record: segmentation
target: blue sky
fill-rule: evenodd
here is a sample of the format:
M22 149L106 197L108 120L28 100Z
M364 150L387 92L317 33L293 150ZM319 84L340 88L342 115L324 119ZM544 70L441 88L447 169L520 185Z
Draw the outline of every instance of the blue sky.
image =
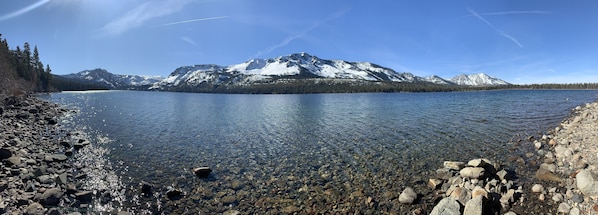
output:
M95 68L104 68L113 73L167 76L179 66L202 64L231 65L255 58L269 58L300 52L306 52L321 58L371 62L402 72L409 72L419 76L437 75L446 79L461 74L486 73L515 84L598 82L598 1L517 0L461 1L391 0L363 1L334 0L326 1L307 0L297 1L263 0L27 0L6 0L0 3L0 32L13 48L26 42L38 46L43 63L50 64L55 74L67 74Z

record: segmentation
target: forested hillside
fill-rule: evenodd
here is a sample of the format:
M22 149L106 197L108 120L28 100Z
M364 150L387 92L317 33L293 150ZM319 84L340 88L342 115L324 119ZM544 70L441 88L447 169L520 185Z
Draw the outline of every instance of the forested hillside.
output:
M17 46L15 50L11 50L6 39L3 39L0 33L0 92L7 94L17 94L33 92L47 92L52 89L50 83L52 77L51 70L49 65L44 66L40 59L39 52L36 45L32 51L29 43L24 43L23 48Z

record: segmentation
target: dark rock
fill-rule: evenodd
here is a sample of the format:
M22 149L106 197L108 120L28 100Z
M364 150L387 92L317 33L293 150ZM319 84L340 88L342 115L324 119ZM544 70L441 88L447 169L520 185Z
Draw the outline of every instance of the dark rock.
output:
M25 119L29 118L30 115L27 113L22 112L18 114L15 116L17 119Z
M198 168L194 168L193 171L196 176L200 178L205 178L209 176L209 174L213 171L208 167L196 167Z
M34 114L39 113L39 110L35 108L32 108L28 110L28 112Z
M57 162L63 162L67 160L68 158L69 157L64 154L54 154L50 155L45 155L50 157L48 158L47 156L45 159L46 161Z
M62 213L60 212L58 208L50 208L46 214L47 215L61 215Z
M59 184L66 184L67 182L67 175L68 177L67 173L61 173L63 174L59 174L58 177L55 178L56 183Z
M72 183L68 184L66 186L66 193L69 194L73 194L79 191L77 190L76 185L77 184Z
M184 194L181 190L170 187L168 187L168 189L166 193L166 197L167 196L169 200L176 200L181 199L184 195Z
M152 191L153 185L144 181L142 181L141 184L141 192L143 195L144 196L148 197L152 195Z
M71 144L69 142L65 141L61 141L60 144L61 145L67 148L70 148L71 146Z
M47 124L54 125L58 123L56 119L48 117L49 118L45 118L45 120L49 123Z
M10 158L12 156L12 152L8 149L4 148L0 148L0 160L2 160Z
M90 144L90 142L88 141L83 141L82 143L80 139L79 142L75 143L73 146L75 150L78 150Z
M91 191L81 191L74 194L77 200L81 201L83 203L87 203L91 202L93 196L93 192Z
M36 198L42 205L49 206L53 206L57 205L59 201L63 194L62 191L58 188L50 188L52 189L47 189L44 193L37 197Z

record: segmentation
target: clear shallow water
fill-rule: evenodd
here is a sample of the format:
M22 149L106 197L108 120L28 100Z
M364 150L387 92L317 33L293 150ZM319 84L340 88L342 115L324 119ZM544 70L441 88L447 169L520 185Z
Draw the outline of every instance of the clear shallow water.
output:
M81 114L73 119L74 124L95 133L104 135L113 140L104 146L111 150L110 159L121 164L123 177L133 188L129 195L138 194L136 183L142 180L155 184L155 191L163 191L168 186L180 187L188 195L179 201L168 201L161 197L139 197L141 204L128 206L140 210L171 212L222 212L229 209L250 212L297 210L321 212L339 210L364 212L369 209L377 211L402 210L396 199L404 187L421 185L444 160L465 160L482 157L505 162L508 157L526 150L514 151L509 141L519 135L525 137L555 127L574 107L597 99L598 91L514 91L497 91L436 93L256 95L195 94L159 92L118 91L50 94L47 99L80 110ZM189 170L202 165L210 166L214 171L209 179L196 179Z

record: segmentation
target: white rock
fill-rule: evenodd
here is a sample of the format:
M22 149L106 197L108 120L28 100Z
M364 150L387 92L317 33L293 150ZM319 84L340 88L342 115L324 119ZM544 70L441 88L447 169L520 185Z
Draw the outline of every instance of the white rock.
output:
M462 177L471 178L475 178L479 179L480 178L484 175L485 171L484 168L478 167L466 167L462 169L461 168L460 174Z
M544 189L543 185L539 184L534 184L531 189L532 192L536 193L540 193L544 191Z
M556 202L564 201L563 200L563 195L559 193L557 193L553 195L552 200Z
M435 206L430 214L431 215L460 215L460 204L455 200L451 198L444 198Z
M579 172L576 176L576 181L578 189L586 196L598 196L598 182L596 181L596 177L588 170L584 169Z
M545 199L545 194L541 194L538 196L538 200L540 201L544 201Z
M570 205L566 203L560 203L558 207L558 212L561 213L569 213L571 209Z
M482 167L486 165L488 163L485 160L480 158L481 159L476 159L470 160L467 164L468 166L475 167Z
M465 167L465 163L464 162L450 161L444 161L443 165L444 167L445 168L455 170L460 170Z
M405 204L411 204L415 201L417 197L417 193L410 187L406 187L404 191L399 195L399 202Z
M581 213L580 209L576 208L572 208L569 212L570 215L580 215Z
M463 215L482 215L483 213L483 201L482 196L478 196L468 201L465 205Z

